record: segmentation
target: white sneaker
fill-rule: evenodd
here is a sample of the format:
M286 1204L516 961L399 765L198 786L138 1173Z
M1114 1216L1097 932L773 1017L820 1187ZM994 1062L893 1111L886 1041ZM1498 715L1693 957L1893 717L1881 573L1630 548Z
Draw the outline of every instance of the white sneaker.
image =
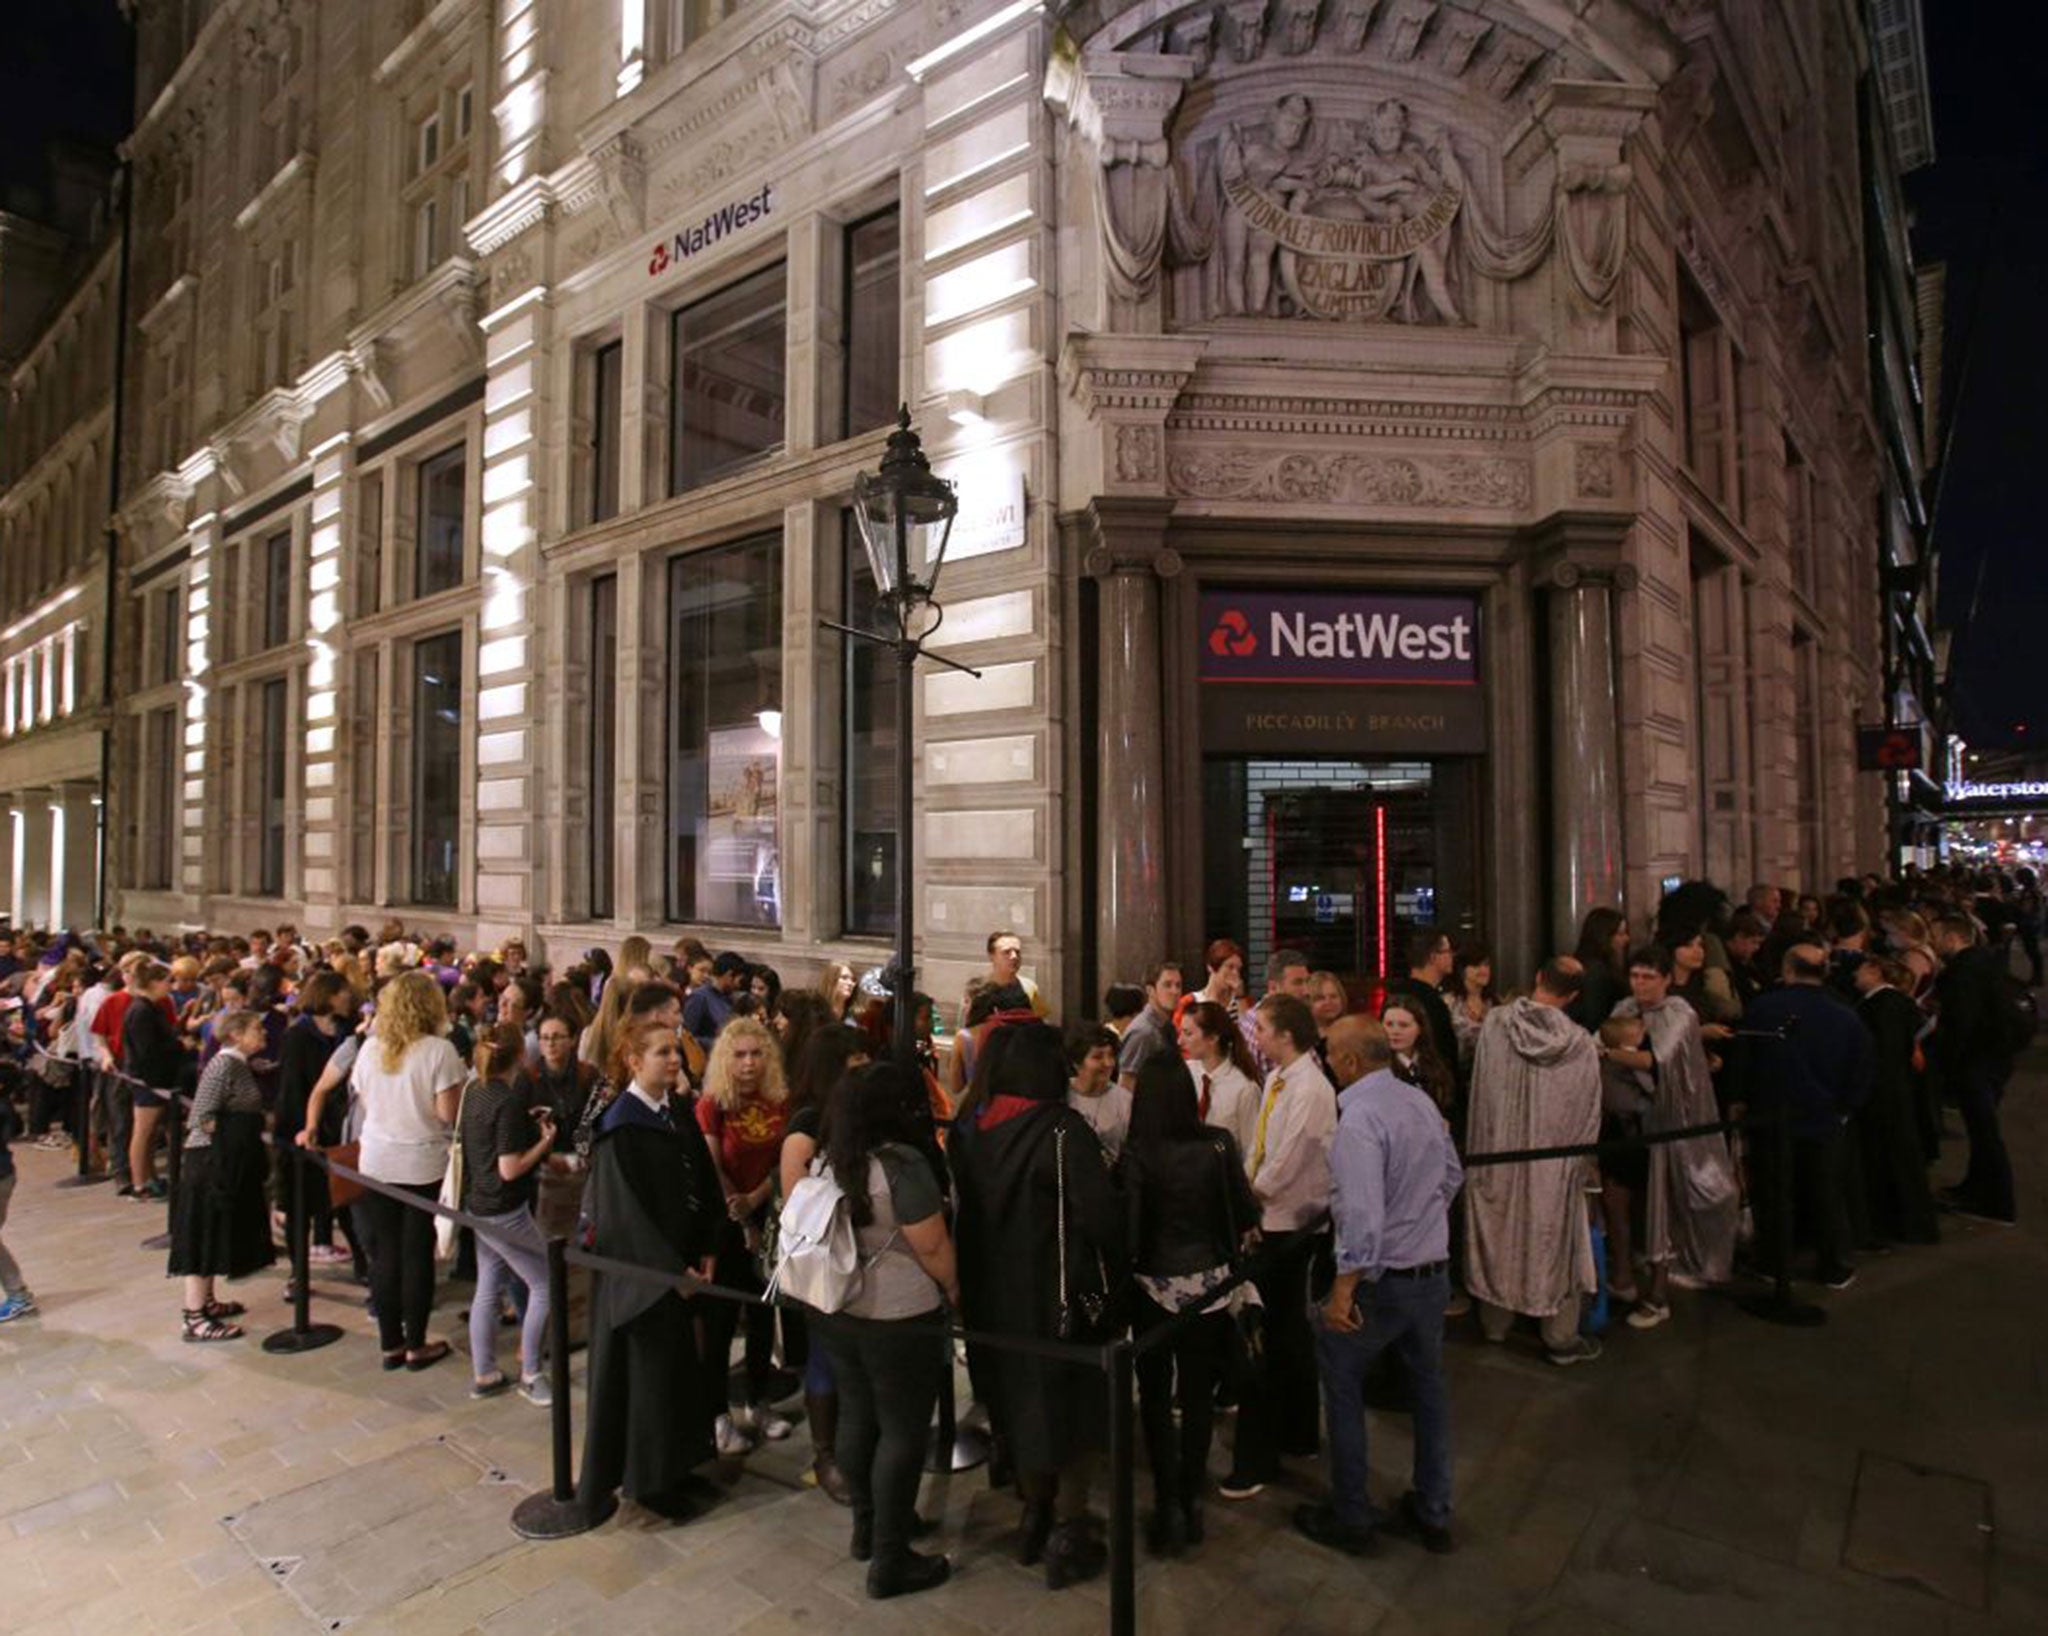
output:
M1629 1326L1639 1329L1649 1329L1662 1324L1671 1317L1670 1306L1645 1300L1636 1304L1625 1319Z
M736 1426L743 1432L754 1438L775 1441L787 1439L791 1435L792 1422L765 1405L756 1404L743 1406L733 1416Z
M714 1441L716 1453L721 1457L736 1457L750 1453L754 1442L736 1425L734 1416L729 1413L718 1416L715 1422Z

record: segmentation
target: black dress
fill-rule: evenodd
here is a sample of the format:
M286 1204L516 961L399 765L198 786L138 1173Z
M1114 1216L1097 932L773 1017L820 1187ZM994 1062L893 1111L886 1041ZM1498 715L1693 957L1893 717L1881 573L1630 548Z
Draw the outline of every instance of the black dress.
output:
M247 1063L225 1052L209 1064L193 1103L194 1135L205 1136L210 1124L210 1139L184 1149L172 1214L169 1275L244 1278L276 1260L265 1188L266 1167L260 1094Z
M955 1126L948 1148L958 1203L957 1240L966 1327L1048 1341L1059 1339L1057 1144L1065 1132L1069 1293L1104 1282L1110 1291L1123 1291L1128 1279L1123 1210L1099 1141L1087 1123L1062 1101L1030 1102L998 1097L972 1123ZM1103 1373L1095 1367L969 1343L975 1380L1020 1472L1055 1472L1079 1454L1102 1446L1107 1430L1107 1390Z
M594 1506L617 1489L656 1512L686 1512L685 1479L714 1454L712 1401L724 1395L722 1359L714 1380L699 1345L701 1299L689 1299L653 1280L600 1273L593 1277L587 1425L577 1497ZM620 1093L599 1122L592 1148L585 1212L595 1253L671 1274L681 1274L714 1250L725 1204L708 1148L686 1102L673 1098L669 1124L629 1090Z

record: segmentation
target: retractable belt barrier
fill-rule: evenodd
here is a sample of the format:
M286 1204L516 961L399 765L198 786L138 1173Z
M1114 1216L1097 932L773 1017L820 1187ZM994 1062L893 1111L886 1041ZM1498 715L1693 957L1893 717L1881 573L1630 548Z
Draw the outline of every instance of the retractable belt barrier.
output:
M1219 1299L1256 1276L1256 1253L1194 1304L1134 1337L1126 1334L1096 1345L987 1332L943 1320L925 1324L937 1344L959 1342L1101 1370L1108 1401L1111 1484L1109 1555L1111 1636L1132 1636L1136 1629L1134 1375L1135 1358L1169 1343ZM566 1538L595 1528L611 1515L615 1499L587 1505L576 1496L569 1370L568 1270L573 1264L598 1274L656 1284L687 1298L807 1310L798 1302L714 1284L691 1273L652 1268L588 1251L560 1237L547 1242L550 1309L551 1487L528 1496L514 1508L511 1526L525 1538ZM1464 1155L1464 1168L1592 1157L1742 1131L1773 1130L1777 1145L1777 1269L1774 1295L1740 1303L1744 1310L1777 1322L1803 1326L1819 1321L1818 1309L1794 1306L1789 1293L1792 1116L1789 1109L1596 1142ZM342 1337L339 1326L309 1322L308 1213L305 1208L305 1173L311 1167L488 1237L492 1225L476 1216L364 1174L319 1148L283 1147L290 1169L288 1234L293 1286L293 1324L263 1340L266 1352L288 1354L318 1349ZM132 1076L58 1057L78 1070L80 1164L85 1172L91 1075L108 1075L142 1085ZM189 1097L144 1087L168 1096L173 1139ZM1748 1031L1743 1037L1783 1041L1785 1032Z

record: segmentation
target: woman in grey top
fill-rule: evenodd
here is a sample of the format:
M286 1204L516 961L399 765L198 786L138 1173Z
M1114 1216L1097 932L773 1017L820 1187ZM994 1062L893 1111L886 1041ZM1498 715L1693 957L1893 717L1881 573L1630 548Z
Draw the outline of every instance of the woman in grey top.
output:
M852 1556L869 1561L868 1594L879 1599L932 1588L949 1578L950 1561L910 1549L917 1523L914 1509L928 1431L950 1349L940 1335L941 1301L958 1304L957 1271L939 1185L927 1160L913 1146L926 1111L923 1085L892 1062L856 1068L832 1094L825 1143L826 1167L847 1197L864 1269L858 1292L839 1313L815 1317L838 1380L841 1404L836 1444L838 1462L853 1496Z
M215 1277L244 1278L275 1259L264 1189L263 1101L249 1061L265 1047L265 1023L257 1011L240 1010L227 1013L216 1024L215 1037L225 1043L201 1076L194 1099L173 1212L169 1274L183 1277L183 1339L189 1342L225 1341L242 1336L242 1328L229 1320L243 1313L242 1304L215 1300Z

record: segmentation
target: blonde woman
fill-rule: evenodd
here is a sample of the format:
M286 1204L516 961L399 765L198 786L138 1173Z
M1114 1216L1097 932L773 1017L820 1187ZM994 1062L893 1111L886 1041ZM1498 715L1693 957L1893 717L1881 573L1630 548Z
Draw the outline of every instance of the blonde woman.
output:
M729 1022L717 1037L695 1111L717 1171L727 1206L716 1255L715 1282L728 1288L758 1292L763 1288L756 1261L760 1231L777 1183L779 1154L789 1118L788 1095L780 1052L768 1028L754 1017L740 1017ZM746 1402L722 1408L714 1431L719 1454L745 1453L755 1435L775 1440L789 1436L790 1422L772 1412L774 1309L763 1305L746 1307ZM714 1301L705 1317L706 1349L717 1394L722 1400L729 1358L740 1309L736 1302Z
M446 1002L438 980L416 969L395 977L381 989L370 1039L354 1064L351 1085L362 1114L360 1165L363 1175L428 1200L435 1199L446 1168L450 1136L467 1070L444 1034L447 1024ZM427 1341L425 1331L434 1292L434 1216L382 1193L368 1190L356 1208L368 1241L372 1293L376 1305L384 1369L422 1370L441 1360L451 1350L445 1340ZM318 1107L310 1107L307 1122L317 1127Z
M614 1056L626 1007L636 983L619 971L605 984L595 1018L583 1032L578 1049L579 1059L607 1072Z
M857 978L852 968L844 962L827 961L817 982L817 989L826 1001L833 1020L841 1023L849 1021L849 1013L857 988Z

